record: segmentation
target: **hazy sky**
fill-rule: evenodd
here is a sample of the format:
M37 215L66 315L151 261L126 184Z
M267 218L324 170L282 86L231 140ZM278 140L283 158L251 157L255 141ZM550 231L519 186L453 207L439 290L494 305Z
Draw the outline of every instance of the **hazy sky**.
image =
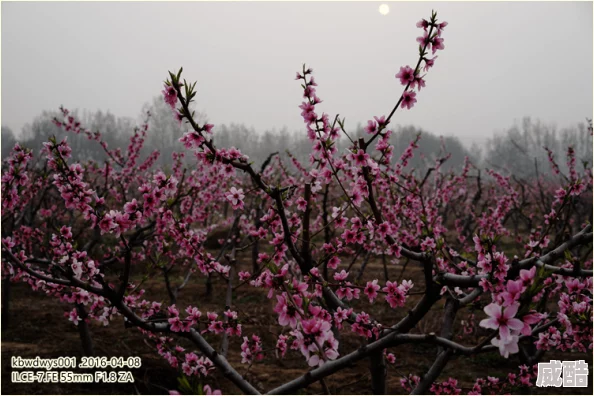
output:
M447 2L322 2L72 3L22 3L2 2L2 123L17 132L43 110L55 110L62 104L70 109L109 110L117 116L139 117L143 104L160 94L167 72L183 66L186 79L198 81L197 107L215 124L239 122L260 130L287 127L291 130L304 130L299 108L302 90L294 76L304 62L315 70L319 97L324 100L318 110L346 117L348 130L376 115L388 114L402 91L394 76L402 65L414 65L418 55L416 22L436 9L439 19L449 23L444 32L445 48L426 77L427 86L417 96L418 102L412 110L398 110L393 124L413 124L437 134L458 135L464 142L483 141L495 131L506 129L526 115L563 127L593 116L593 11L591 2L459 3ZM390 13L384 17L377 10L382 3L390 5Z

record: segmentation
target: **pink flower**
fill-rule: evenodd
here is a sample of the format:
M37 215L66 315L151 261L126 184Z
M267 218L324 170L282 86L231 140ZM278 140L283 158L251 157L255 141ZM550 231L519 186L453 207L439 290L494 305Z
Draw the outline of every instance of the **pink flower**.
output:
M404 306L406 299L406 293L404 288L398 286L396 282L387 281L385 287L381 290L386 293L385 299L389 304L391 308L401 307Z
M175 110L175 106L177 102L177 92L175 88L173 86L169 85L165 85L165 89L161 92L163 93L165 102L173 109Z
M435 60L438 56L433 57L435 58L424 58L425 62L424 71L428 71L428 69L434 66Z
M113 220L111 216L107 213L99 223L99 227L101 231L101 234L107 233L111 231L112 228L116 226L116 224Z
M285 335L280 334L276 345L277 353L280 353L280 357L284 357L287 351L288 347L287 343L288 337Z
M336 269L339 263L340 263L340 259L336 256L334 256L330 258L327 264L327 267L331 269Z
M173 317L178 317L179 315L179 311L177 309L175 304L167 308L168 313Z
M334 277L334 280L336 280L340 282L346 280L348 277L349 273L344 270L343 270L339 273L335 273L333 277Z
M314 122L317 118L317 114L315 113L315 109L314 105L308 102L303 102L299 107L303 110L301 114L301 115L306 123L306 124L310 124Z
M426 83L424 79L422 78L425 76L416 76L412 84L411 83L411 88L413 88L416 86L419 92L420 92L421 88L426 86Z
M133 200L124 204L124 211L129 214L133 214L134 213L140 209L140 207L135 197Z
M205 124L202 128L202 130L206 132L207 133L213 133L211 132L214 126L213 124Z
M386 356L386 361L391 364L394 364L396 361L395 355L392 353L386 353L385 358Z
M379 118L376 116L374 116L374 118L378 124L378 126L385 126L390 122L386 122L386 117L384 116L379 117Z
M523 282L524 286L528 286L532 281L534 278L536 274L536 267L534 266L529 270L521 270L520 273L520 277Z
M400 258L401 256L401 247L395 244L393 244L389 246L389 254L392 256L396 258Z
M241 281L246 281L250 279L251 275L249 272L245 271L240 271L238 274L239 277Z
M217 389L210 389L212 388L208 385L205 385L203 389L205 395L222 395L222 394L221 390Z
M333 335L331 331L331 324L327 321L316 318L312 318L307 320L303 320L301 323L304 333L313 337L314 337L319 344L323 344L327 340L333 339Z
M428 36L428 32L425 32L423 36L417 37L416 41L417 41L422 48L428 47L430 45L431 41L430 37Z
M369 155L362 150L358 149L357 152L352 154L351 156L352 160L354 160L356 164L360 166L364 166L367 165L367 160L369 159Z
M341 236L341 237L345 242L347 244L351 244L355 243L355 239L356 233L353 231L349 229L346 229Z
M437 50L443 50L445 47L443 43L444 39L440 37L436 36L431 40L432 48L432 53L435 54Z
M174 318L169 318L168 321L170 325L170 330L174 332L180 332L184 330L183 322L181 321L179 317L172 317Z
M220 334L220 333L224 332L224 328L223 323L222 321L211 321L208 327L208 331L212 332L216 334Z
M74 309L68 313L65 314L65 316L67 316L69 320L70 321L74 323L74 325L78 325L79 321L81 321L82 320L78 314L77 310L75 309Z
M190 149L194 147L199 147L205 140L201 135L194 131L190 131L190 132L185 133L183 137L178 140L183 143L186 148Z
M414 285L412 281L413 280L403 280L400 286L399 287L403 292L407 293Z
M521 320L514 318L515 314L516 314L520 304L516 302L504 308L504 307L496 303L491 303L484 308L485 313L490 317L482 320L479 324L482 327L493 329L499 329L499 333L501 340L506 341L510 340L511 334L511 330L520 331L524 327L524 323Z
M533 312L522 317L523 327L521 331L521 334L525 335L529 335L531 334L531 330L530 325L537 323L541 320L542 316L542 314L532 311Z
M507 283L506 290L502 295L504 300L503 305L505 306L509 306L515 302L519 299L523 289L523 284L522 280L514 281L509 280Z
M243 204L244 206L243 200L245 196L243 193L243 189L236 189L235 187L231 187L230 191L226 194L226 198L232 205L233 209L236 209L243 208Z
M423 19L418 22L417 21L416 27L421 28L422 28L426 31L429 26L429 22L427 20Z
M377 291L381 288L378 284L378 280L376 279L371 282L367 282L367 283L365 287L364 292L367 296L369 299L370 303L373 303L374 299L376 298L378 294Z
M431 250L436 248L436 244L433 238L427 237L426 237L424 241L421 242L421 250L424 251Z
M437 25L437 32L438 36L440 36L443 30L448 24L449 23L445 21Z
M353 202L356 206L360 206L363 200L363 196L359 190L354 190L352 193L351 198Z
M262 352L262 346L260 337L256 335L252 335L252 341L246 336L243 337L243 342L241 346L242 351L241 355L242 359L241 363L245 363L250 364L255 360L261 360L264 358L264 354Z
M377 131L378 126L377 126L376 122L369 120L368 121L368 125L363 129L369 134L375 134Z
M72 236L71 227L62 226L60 230L60 235L61 233L62 237L68 240L72 238Z
M186 309L186 312L188 315L187 319L189 319L193 326L200 318L202 314L199 310L195 307L188 306Z
M407 91L403 93L402 97L402 101L401 108L404 108L411 109L417 101L415 97L416 97L416 93L412 91Z
M500 353L503 357L508 358L510 353L513 354L517 353L519 351L518 342L518 336L514 335L507 339L492 338L491 342L493 345L499 347Z
M176 121L177 121L179 126L181 126L183 120L183 116L182 115L179 111L175 111L174 113L174 117Z
M386 236L390 231L390 224L387 222L383 222L377 227L376 231L378 235L382 238L385 238Z
M302 211L305 211L307 207L307 202L303 197L299 197L296 202L298 209Z
M334 320L338 329L342 329L342 323L343 321L348 319L354 310L351 308L347 309L349 310L338 307L336 312L334 314Z
M413 69L409 66L404 66L406 67L400 67L400 71L394 76L399 79L400 79L401 84L405 86L413 82L415 78Z
M278 322L282 326L290 325L292 328L296 328L297 322L301 317L296 307L291 304L289 304L287 298L283 295L277 295L277 304L273 311L279 314ZM300 307L302 303L302 299L296 295L293 297L293 301Z

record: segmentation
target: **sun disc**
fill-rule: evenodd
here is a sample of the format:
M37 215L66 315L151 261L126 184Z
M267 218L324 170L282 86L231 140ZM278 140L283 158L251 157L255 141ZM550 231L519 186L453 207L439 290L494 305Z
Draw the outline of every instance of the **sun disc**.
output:
M379 6L379 10L380 14L385 15L386 15L390 12L389 7L387 4L383 4Z

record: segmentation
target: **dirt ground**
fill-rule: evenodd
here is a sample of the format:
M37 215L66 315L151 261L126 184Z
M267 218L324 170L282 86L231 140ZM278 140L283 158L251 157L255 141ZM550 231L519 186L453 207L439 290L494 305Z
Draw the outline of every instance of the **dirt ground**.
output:
M76 356L80 362L82 351L77 328L62 315L73 307L41 294L32 292L24 285L16 284L11 287L9 320L1 334L2 394L163 394L177 387L178 371L170 367L139 331L133 328L125 328L123 319L115 320L108 328L93 322L91 329L96 356L139 356L142 360L142 368L131 370L135 379L134 384L18 384L11 381L11 357L18 356L25 358L56 358L62 356ZM307 369L300 353L290 351L283 360L276 359L274 351L268 351L264 360L254 364L248 372L248 365L241 364L240 349L241 340L236 337L231 339L229 361L261 391L267 391L305 373ZM273 312L275 300L268 300L263 290L245 286L238 289L234 296L234 307L242 319L244 335L258 334L262 337L264 350L273 348L281 329ZM501 377L521 365L516 354L505 360L496 351L473 357L459 357L451 360L439 379L446 380L450 375L458 380L464 394L469 391L476 378L490 376ZM430 367L436 354L434 346L409 345L388 351L396 354L396 363L388 366L387 393L392 394L406 393L399 383L400 378L410 373L421 376ZM344 370L325 378L331 394L370 394L369 360L365 359ZM215 280L212 297L205 297L205 279L197 275L180 294L177 306L182 308L191 303L204 312L210 310L222 311L226 285ZM511 391L516 394L592 394L592 354L568 353L547 353L543 359L573 360L585 359L590 369L588 388L518 388ZM354 303L355 310L363 310L387 324L396 323L414 304L418 296L411 296L405 309L392 310L386 302L371 306L365 300ZM412 332L422 332L439 331L443 300L433 310ZM347 354L361 345L361 338L350 331L340 335L340 355ZM148 296L167 302L164 283L159 276L144 285ZM228 394L239 393L238 389L221 375L215 375L210 380L210 384ZM381 261L369 262L363 279L378 278L383 283L384 272ZM404 274L404 279L411 279L421 287L422 271L410 263ZM399 279L403 266L387 264L390 280ZM487 333L481 333L456 340L466 345L473 345ZM304 394L323 393L321 385L317 382L299 393ZM209 337L214 348L220 346L221 338ZM243 258L240 270L249 270L248 260ZM179 344L191 349L191 345L183 340ZM465 314L463 310L457 321L457 326ZM356 274L359 268L357 263L351 271Z

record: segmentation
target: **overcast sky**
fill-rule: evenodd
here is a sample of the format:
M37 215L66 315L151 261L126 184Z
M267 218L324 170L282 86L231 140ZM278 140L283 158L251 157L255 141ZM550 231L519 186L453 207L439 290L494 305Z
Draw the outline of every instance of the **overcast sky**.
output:
M417 95L418 102L412 110L397 110L394 124L413 124L436 134L459 136L465 142L480 141L528 116L563 127L582 122L593 113L593 15L591 2L468 3L432 2L364 2L158 3L2 3L2 123L18 133L23 125L45 110L57 109L62 104L70 109L108 110L118 116L139 117L143 104L160 94L167 72L183 66L186 79L198 81L197 107L215 124L242 123L260 130L287 127L291 130L304 130L300 115L301 87L293 78L304 62L315 70L321 111L346 117L348 130L376 115L387 115L401 93L401 85L394 76L402 65L414 65L418 54L416 22L436 9L439 19L449 23L443 34L445 48L426 77L427 86ZM377 10L381 3L389 4L390 12L384 16Z

